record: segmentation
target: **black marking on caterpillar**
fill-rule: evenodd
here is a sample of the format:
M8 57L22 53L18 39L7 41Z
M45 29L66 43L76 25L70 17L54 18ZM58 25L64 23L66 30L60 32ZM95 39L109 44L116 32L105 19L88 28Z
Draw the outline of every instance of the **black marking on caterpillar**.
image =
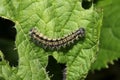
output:
M74 32L73 32L70 34L61 38L54 39L50 38L48 38L45 36L43 36L43 34L38 32L36 29L37 28L32 28L29 32L29 34L31 38L31 39L35 44L39 45L45 49L47 49L47 48L51 50L59 50L62 46L63 48L72 43L74 43L75 40L79 40L79 38L81 38L85 37L85 29L84 28L80 28Z

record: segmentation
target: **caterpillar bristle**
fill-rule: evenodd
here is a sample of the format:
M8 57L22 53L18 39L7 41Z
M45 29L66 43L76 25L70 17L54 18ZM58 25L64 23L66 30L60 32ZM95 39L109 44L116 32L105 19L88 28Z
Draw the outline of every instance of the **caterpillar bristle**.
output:
M55 39L49 38L45 36L41 33L40 33L35 29L37 28L32 28L29 33L31 40L35 43L42 46L45 50L46 49L48 48L52 50L58 50L62 48L63 47L64 48L68 45L69 47L69 45L74 43L75 40L79 40L79 38L83 38L85 35L85 29L84 28L80 28L74 32L72 32L72 33L61 38L55 38L57 39L53 38Z

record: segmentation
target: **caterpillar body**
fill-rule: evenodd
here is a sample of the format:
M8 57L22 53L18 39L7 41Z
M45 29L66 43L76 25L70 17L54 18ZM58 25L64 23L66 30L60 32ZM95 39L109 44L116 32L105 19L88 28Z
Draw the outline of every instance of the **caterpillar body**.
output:
M39 33L35 27L33 28L29 31L29 33L30 37L33 42L38 45L39 45L45 49L50 48L48 49L55 50L59 50L62 46L63 48L70 44L74 43L75 40L79 40L79 38L81 38L85 37L85 29L84 28L80 28L74 32L73 32L70 34L61 38L51 39L53 38L48 38L41 33Z

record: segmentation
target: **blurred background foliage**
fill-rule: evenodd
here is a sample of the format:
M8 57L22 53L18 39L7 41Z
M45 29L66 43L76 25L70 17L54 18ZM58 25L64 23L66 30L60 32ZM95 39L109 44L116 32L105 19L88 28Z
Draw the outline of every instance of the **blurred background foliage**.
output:
M119 46L120 40L120 22L119 24L120 18L120 13L119 6L120 0L94 0L93 2L96 8L100 8L103 9L104 15L103 21L103 25L101 30L100 45L100 49L97 56L96 61L93 65L90 72L89 73L86 79L87 80L120 80L120 73L119 75L120 67L120 59L119 61L120 56L119 51L120 53L120 44ZM8 61L11 66L17 66L18 64L18 55L17 51L15 47L15 37L17 33L15 27L14 29L15 23L7 19L1 18L0 16L0 51L4 54L4 58ZM91 0L83 0L83 7L87 9L87 7L91 6ZM62 64L57 64L58 63L54 60L52 60L56 62L56 68L60 65ZM0 56L0 60L2 60L1 54ZM52 62L49 62L50 66L51 65L50 63ZM59 76L59 73L58 74Z
M119 75L120 69L120 59L119 61L120 55L120 44L119 46L120 40L120 22L119 24L120 16L120 9L119 11L120 4L119 6L120 0L94 0L95 4L96 7L101 8L103 9L103 13L104 15L103 20L103 24L101 30L100 43L100 47L97 57L96 61L92 66L92 72L89 72L89 73L86 80L120 80L120 73Z

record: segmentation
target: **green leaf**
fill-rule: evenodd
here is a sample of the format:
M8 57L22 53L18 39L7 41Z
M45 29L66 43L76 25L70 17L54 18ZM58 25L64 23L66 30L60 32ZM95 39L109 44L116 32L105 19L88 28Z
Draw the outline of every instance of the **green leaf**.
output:
M56 59L58 63L66 63L67 68L67 79L65 80L83 80L86 76L90 68L92 63L95 61L96 53L98 50L99 37L100 33L100 28L102 21L102 11L100 10L95 10L94 6L93 5L88 9L83 9L81 0L30 0L26 1L28 0L19 1L11 0L12 1L6 0L1 0L0 3L0 14L2 17L6 17L14 21L16 24L15 26L17 30L16 42L16 46L18 51L19 57L19 62L18 69L14 70L18 72L13 72L9 78L12 80L16 80L18 78L24 80L50 80L46 71L46 67L48 63L48 56L51 55ZM37 46L32 42L30 40L29 32L31 28L35 27L36 26L38 30L38 31L51 38L57 38L62 37L71 33L81 27L85 28L86 34L85 39L80 41L79 42L74 44L71 49L67 49L62 51L47 51L42 48ZM7 79L7 76L5 76L5 79ZM8 73L10 72L5 72Z
M9 65L8 62L4 60L4 56L2 52L0 50L0 55L2 59L2 61L0 63L0 80L21 80L19 76L16 75L17 71L17 68L12 67L12 69Z
M116 0L111 2L113 3L109 5L104 7L104 13L103 24L101 32L100 41L100 53L99 51L97 59L96 61L92 67L92 70L96 69L100 70L102 68L107 68L109 67L108 64L114 64L114 62L112 61L117 60L120 58L120 53L119 55L120 49L120 44L119 46L120 40L120 34L119 36L120 32L120 26L119 28L120 24L119 22L120 18L120 14L119 16L120 12L119 7L120 0Z
M96 0L94 2L96 1L96 5L95 3L96 7L100 7L98 8L102 7L102 8L106 6L111 4L112 2L112 0Z
M4 60L4 56L2 52L0 50L0 60Z

